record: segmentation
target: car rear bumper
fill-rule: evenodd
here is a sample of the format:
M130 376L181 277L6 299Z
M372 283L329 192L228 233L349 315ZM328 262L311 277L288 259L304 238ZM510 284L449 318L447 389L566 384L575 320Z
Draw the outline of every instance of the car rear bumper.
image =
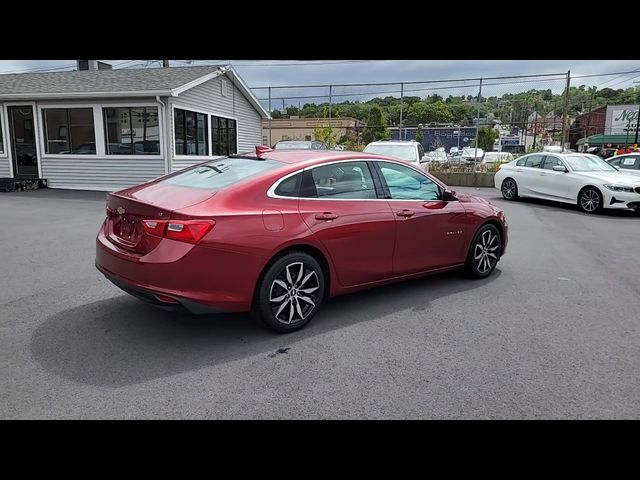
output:
M154 250L145 255L129 252L114 244L107 238L102 226L96 239L96 252L95 265L110 281L123 290L143 300L167 308L183 307L194 313L223 312L245 312L251 309L252 298L257 279L265 263L265 259L260 256L184 243L164 238ZM167 301L162 301L161 297L166 297Z

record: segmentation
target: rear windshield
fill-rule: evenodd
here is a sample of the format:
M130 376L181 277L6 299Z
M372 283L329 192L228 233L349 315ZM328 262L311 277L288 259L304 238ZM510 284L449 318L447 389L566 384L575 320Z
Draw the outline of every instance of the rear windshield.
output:
M235 184L264 172L281 167L283 163L273 160L265 159L265 160L234 158L222 158L198 165L160 181L160 183L165 183L187 187L217 190Z

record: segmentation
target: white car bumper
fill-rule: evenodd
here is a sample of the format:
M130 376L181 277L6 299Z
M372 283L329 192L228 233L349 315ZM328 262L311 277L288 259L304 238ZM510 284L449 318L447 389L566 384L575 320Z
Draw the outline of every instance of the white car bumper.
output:
M604 208L611 209L627 209L629 208L640 209L640 193L631 193L627 192L611 191L605 188L602 188L604 199Z

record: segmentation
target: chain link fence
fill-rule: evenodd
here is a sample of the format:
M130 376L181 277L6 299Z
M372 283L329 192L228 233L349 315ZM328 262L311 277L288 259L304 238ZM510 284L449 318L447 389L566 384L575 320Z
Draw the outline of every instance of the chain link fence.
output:
M565 149L569 147L568 139L569 129L574 119L569 113L569 97L570 73L557 74L423 81L419 82L273 86L252 88L253 92L272 116L272 120L265 120L263 127L263 143L272 145L281 140L318 140L351 149L360 149L372 139L384 138L419 141L426 152L445 149L446 153L456 149L499 150L518 154L552 145Z

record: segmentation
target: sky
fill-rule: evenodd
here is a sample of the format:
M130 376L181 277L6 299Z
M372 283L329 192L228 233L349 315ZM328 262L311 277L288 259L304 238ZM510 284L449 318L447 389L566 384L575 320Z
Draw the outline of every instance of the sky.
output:
M316 61L244 60L171 60L171 66L227 64L231 63L249 87L321 84L342 84L372 82L403 82L520 75L532 75L571 72L572 78L576 76L621 72L635 72L627 74L573 79L571 84L615 88L626 88L640 85L633 83L640 81L640 61L636 60L469 60L320 60ZM75 68L75 60L0 60L0 73L10 73L71 70ZM384 93L398 90L399 86L356 89L352 87L332 90L337 100L366 100L372 96L339 96L356 92L369 92ZM116 68L148 68L161 66L159 61L137 60L102 60L110 63ZM328 95L326 89L293 89L272 91L272 97L295 97L299 95ZM564 88L563 80L558 80L514 86L540 89L551 88L556 94ZM487 96L512 92L502 86L486 87ZM455 91L433 91L433 93L476 94L478 89L468 88ZM265 98L267 91L254 91L259 98ZM296 104L299 100L294 99L286 103ZM415 95L424 96L424 91ZM327 100L319 98L318 102Z

